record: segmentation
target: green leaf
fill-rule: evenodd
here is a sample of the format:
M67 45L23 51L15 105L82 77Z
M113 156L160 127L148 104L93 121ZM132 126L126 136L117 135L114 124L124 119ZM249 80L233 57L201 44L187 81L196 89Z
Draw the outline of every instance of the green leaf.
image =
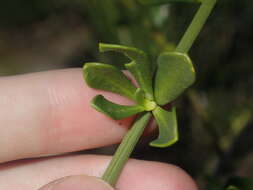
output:
M125 67L130 71L137 81L141 88L142 89L144 90L145 94L148 99L153 100L152 76L151 64L150 63L146 54L146 53L141 50L134 48L120 45L99 43L99 48L100 52L110 51L114 51L122 53L126 56L132 60L133 61L125 65Z
M148 5L158 5L172 3L182 2L187 3L200 3L204 0L138 0L141 4Z
M137 88L133 85L129 79L119 70L115 67L107 64L97 63L86 63L83 68L83 72L86 83L92 88L108 91L116 93L129 98L133 100L135 100L135 95L134 95Z
M145 111L151 111L155 109L157 105L154 101L149 100L145 98L145 94L143 90L139 88L138 88L135 93L136 102L140 105L144 107L145 109Z
M101 95L96 95L91 102L92 107L96 109L97 111L101 112L115 120L119 120L136 114L144 111L144 109L143 107L138 105L134 106L127 106L119 105L109 101L106 99Z
M138 87L135 93L135 97L136 101L139 105L144 105L145 103L145 94L143 90L139 88Z
M156 102L160 105L164 105L174 100L180 95L190 86L194 83L195 79L195 73L192 62L191 61L187 54L184 54L176 52L168 52L160 55L158 59L158 67L155 79L155 98Z
M117 52L122 53L126 56L132 60L136 60L139 61L145 59L146 59L146 53L139 49L131 47L121 45L113 44L99 43L99 51L102 52L113 51Z
M152 81L152 74L151 70L148 66L144 64L140 64L135 61L130 62L132 63L125 64L125 66L133 75L137 81L141 88L145 93L145 97L150 100L153 100L153 96Z
M240 190L240 189L234 186L230 186L225 189L227 190Z
M252 190L253 188L253 178L236 177L231 177L233 178L230 178L227 184L227 187L232 187L231 188L231 190L234 190L236 188L237 188L236 190L238 189L245 190ZM232 188L233 186L234 188ZM230 190L229 188L228 189Z
M158 125L159 129L159 134L158 138L150 143L150 145L155 147L159 147L164 148L162 147L167 147L175 143L178 139L177 119L176 118L176 110L174 106L172 109L173 110L167 111L158 106L154 111L153 109L153 114Z

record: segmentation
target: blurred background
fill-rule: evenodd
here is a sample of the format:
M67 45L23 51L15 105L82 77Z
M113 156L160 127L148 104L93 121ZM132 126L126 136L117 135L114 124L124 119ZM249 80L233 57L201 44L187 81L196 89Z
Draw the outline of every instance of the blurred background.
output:
M178 165L184 169L195 178L203 189L217 189L231 177L235 176L248 177L253 176L253 116L253 19L253 1L239 0L241 1L220 0L189 54L193 61L197 72L197 83L177 100L180 141L171 147L165 149L149 148L148 143L152 137L146 138L139 144L133 156L134 158L166 162ZM13 75L55 69L75 67L82 67L84 62L97 61L115 65L120 68L128 61L125 57L112 53L103 54L98 52L98 43L102 42L122 44L137 47L149 53L154 64L160 52L173 50L183 34L197 9L198 5L185 3L157 6L144 6L139 4L134 0L30 0L2 1L0 8L0 76ZM115 151L115 146L91 151L96 153L111 154Z

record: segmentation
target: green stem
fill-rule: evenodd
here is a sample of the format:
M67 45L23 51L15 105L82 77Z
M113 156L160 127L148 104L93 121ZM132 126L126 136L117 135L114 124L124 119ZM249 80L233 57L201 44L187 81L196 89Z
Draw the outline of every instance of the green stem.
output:
M102 179L108 183L113 186L115 185L120 174L125 165L144 130L151 117L151 113L147 112L136 120L133 126L129 131L119 146L110 163L102 177ZM195 16L192 22L184 35L176 49L177 52L186 53L188 52L198 35L206 21L212 10L217 0L202 0L203 2Z
M188 52L194 42L201 30L206 21L215 5L217 1L218 0L203 0L202 4L199 9L190 25L187 30L176 49L177 52L186 53Z
M113 186L115 185L120 174L124 166L137 143L150 119L151 115L150 111L137 119L132 127L126 135L116 151L110 163L102 177L102 179L108 183Z

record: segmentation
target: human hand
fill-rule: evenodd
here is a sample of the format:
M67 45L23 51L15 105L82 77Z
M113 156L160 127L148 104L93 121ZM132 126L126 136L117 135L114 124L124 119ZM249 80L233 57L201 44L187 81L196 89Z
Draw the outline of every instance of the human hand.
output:
M110 156L88 155L68 155L45 157L47 155L54 155L105 146L119 142L122 138L130 125L133 118L129 118L121 121L115 121L107 117L90 107L89 103L91 99L98 91L87 87L83 80L81 69L68 69L66 70L52 71L9 77L4 77L0 78L0 122L1 126L0 141L0 190L35 190L41 187L41 190L62 190L69 189L77 190L81 189L86 190L111 189L108 185L94 177L88 176L95 176L100 177L105 170L111 158ZM116 188L122 190L149 190L153 189L162 190L196 190L197 188L192 179L183 171L175 166L154 162L134 160L130 160L124 169ZM132 104L127 99L111 93L103 92L106 97L111 100L123 104Z

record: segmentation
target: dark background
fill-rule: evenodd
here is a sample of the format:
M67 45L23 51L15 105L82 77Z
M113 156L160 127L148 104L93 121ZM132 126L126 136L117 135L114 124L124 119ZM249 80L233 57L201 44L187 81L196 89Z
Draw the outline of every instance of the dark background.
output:
M197 73L197 82L181 97L177 101L180 136L179 142L171 147L164 149L152 148L148 146L149 138L145 138L138 146L133 157L141 159L161 161L176 164L188 171L203 186L211 181L223 181L232 176L253 176L253 143L252 139L253 129L253 74L253 1L243 0L236 1L228 0L220 0L194 45L189 53L194 63ZM99 61L115 65L120 67L128 60L117 54L99 54L97 48L99 42L115 43L138 47L151 54L154 63L157 56L160 52L173 50L186 29L198 7L196 4L183 3L159 6L142 6L134 0L14 0L1 2L0 11L0 76L20 74L31 72L62 68L81 67L85 61ZM93 151L108 154L113 153L114 147L110 147Z

